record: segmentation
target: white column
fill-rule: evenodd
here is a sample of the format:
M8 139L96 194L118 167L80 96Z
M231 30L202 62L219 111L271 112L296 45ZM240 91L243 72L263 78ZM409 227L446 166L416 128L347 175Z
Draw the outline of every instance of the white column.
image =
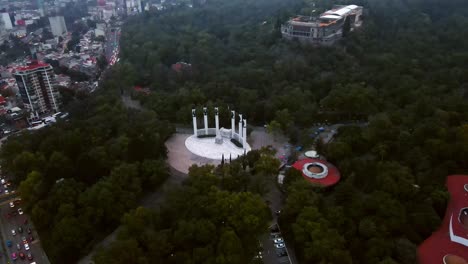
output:
M231 138L235 137L234 136L235 130L235 111L231 111Z
M194 109L192 109L193 124L194 134L195 136L199 136L197 134L197 125L196 110Z
M247 143L246 144L247 132L247 126L246 119L243 119L243 148L246 149Z
M204 119L205 136L206 135L208 135L208 124L207 113L207 109L205 106L203 109Z
M218 107L216 107L214 108L215 112L215 122L216 132L216 136L219 137L219 122L218 111Z
M238 132L240 139L239 137L239 141L241 141L242 137L242 119L243 121L242 116L242 114L239 114L239 119L240 117L239 124L239 132ZM240 143L242 142L238 142Z

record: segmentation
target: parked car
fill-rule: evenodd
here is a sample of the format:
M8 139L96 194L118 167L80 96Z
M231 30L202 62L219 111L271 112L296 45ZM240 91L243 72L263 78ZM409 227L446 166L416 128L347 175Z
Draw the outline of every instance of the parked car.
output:
M19 227L18 228L18 232L21 233L23 232L23 230L21 226Z
M24 244L24 246L25 250L29 250L30 249L29 244L25 243L27 244Z
M14 252L11 254L12 260L16 260L18 257L17 253L15 252Z
M18 243L17 242L16 247L19 251L21 249L21 245Z
M28 242L26 238L27 237L22 237L22 240L23 244L27 244Z
M10 208L14 208L15 206L16 205L12 202L9 203Z
M285 244L283 243L278 243L280 244L275 244L275 247L278 248L285 248Z
M25 254L23 252L19 252L19 256L21 259L25 259Z
M12 241L11 240L7 240L6 243L7 246L10 247L12 246Z
M273 240L275 244L285 243L283 242L285 241L281 238L277 238Z
M28 260L33 260L33 257L31 253L28 253L27 256Z
M21 216L23 213L24 213L22 209L20 208L19 207L18 212Z
M16 231L14 230L15 229L11 230L12 235L15 236L16 235Z

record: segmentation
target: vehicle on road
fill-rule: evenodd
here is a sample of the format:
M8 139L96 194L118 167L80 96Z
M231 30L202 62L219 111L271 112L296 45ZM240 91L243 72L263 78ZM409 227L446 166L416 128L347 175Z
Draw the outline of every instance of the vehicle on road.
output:
M22 237L22 240L23 244L27 244L28 242L26 238L27 237Z
M10 190L6 189L4 190L5 194L8 194L10 192L8 191Z
M27 256L28 260L33 260L33 257L31 253L28 253Z
M15 236L16 235L16 231L14 230L15 229L11 230L12 235Z
M16 247L19 251L21 249L21 245L18 243L17 242Z
M15 252L14 252L11 254L12 260L16 260L18 257L17 253Z
M19 207L18 212L21 216L23 213L24 213L22 209L20 208Z
M25 254L23 252L19 252L19 256L21 259L25 259Z
M23 228L21 227L22 226L18 227L18 232L21 233L23 232Z
M12 202L9 203L10 208L14 208L15 206L16 205Z
M6 243L7 246L10 247L12 246L12 241L11 240L7 240Z
M283 242L285 241L281 238L277 238L273 240L275 244L285 243Z
M24 244L25 251L26 250L30 250L29 244Z
M283 243L278 243L280 244L275 244L275 247L278 248L285 248L285 244Z
M0 184L5 184L5 179L2 178L0 182L2 183Z

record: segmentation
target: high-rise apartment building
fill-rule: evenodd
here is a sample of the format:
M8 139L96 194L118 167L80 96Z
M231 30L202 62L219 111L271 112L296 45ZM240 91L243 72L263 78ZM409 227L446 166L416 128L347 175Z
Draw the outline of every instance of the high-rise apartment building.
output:
M10 30L14 28L13 27L10 17L10 14L6 12L2 13L0 13L0 17L2 21L3 26L6 30Z
M64 18L63 16L56 16L54 17L49 17L49 20L51 28L52 33L55 37L62 36L67 33L67 30Z
M38 116L43 113L58 112L61 104L59 92L56 86L55 75L51 66L45 63L34 61L25 66L16 68L14 75L17 83L22 100L26 109L30 112L32 116Z

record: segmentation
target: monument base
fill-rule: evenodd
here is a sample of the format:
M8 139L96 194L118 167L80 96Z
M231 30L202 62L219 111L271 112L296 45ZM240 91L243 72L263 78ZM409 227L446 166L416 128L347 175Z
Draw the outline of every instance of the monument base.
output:
M221 160L223 156L227 158L231 156L233 160L234 159L244 154L250 152L251 148L247 143L245 148L240 148L233 144L230 139L221 137L222 141L222 144L216 144L214 138L198 138L191 134L185 141L185 145L188 150L192 153L200 157L216 160Z

